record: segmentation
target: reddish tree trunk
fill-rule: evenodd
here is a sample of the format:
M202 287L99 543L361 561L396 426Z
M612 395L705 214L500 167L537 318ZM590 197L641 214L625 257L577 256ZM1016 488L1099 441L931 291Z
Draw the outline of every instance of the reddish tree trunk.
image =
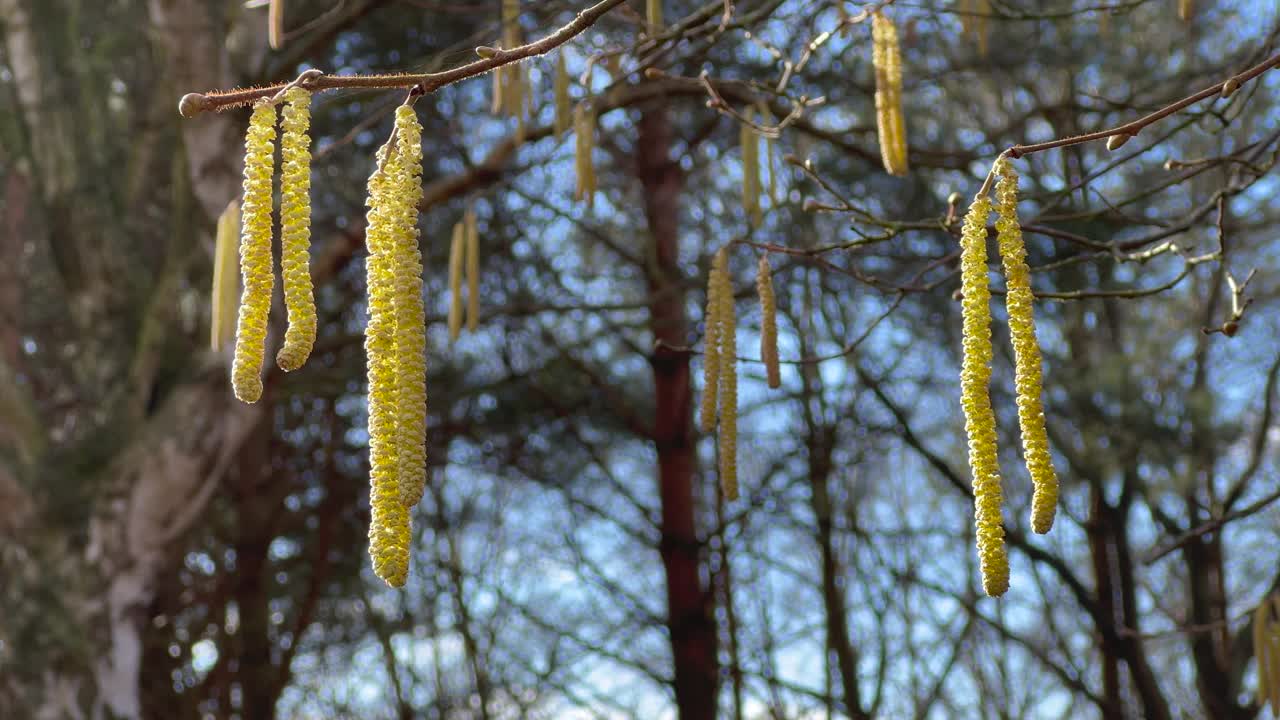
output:
M658 456L662 538L660 548L668 587L668 627L673 650L675 695L680 720L710 720L717 715L717 640L711 592L702 574L701 549L696 530L694 482L697 458L691 424L692 394L688 353L675 349L686 344L688 323L684 311L685 295L677 289L682 277L678 265L678 203L683 178L677 164L669 160L671 130L666 111L661 105L647 108L640 119L637 147L637 174L643 186L651 246L646 266L651 328L656 346L649 360L654 373L656 408L652 436Z

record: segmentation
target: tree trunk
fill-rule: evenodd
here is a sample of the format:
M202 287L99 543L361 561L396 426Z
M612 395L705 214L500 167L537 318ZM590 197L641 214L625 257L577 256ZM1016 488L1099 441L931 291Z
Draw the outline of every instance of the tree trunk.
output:
M658 456L662 538L660 547L667 583L668 616L667 622L673 654L675 698L681 720L710 720L717 715L717 640L712 593L702 572L702 549L696 530L694 479L696 475L696 451L692 431L692 392L688 352L676 349L686 344L688 325L684 310L685 296L679 289L681 275L678 263L678 217L683 178L678 165L670 159L671 129L665 106L656 103L642 111L637 142L637 173L642 184L651 243L646 268L651 328L656 346L649 359L654 374L656 407L652 436Z

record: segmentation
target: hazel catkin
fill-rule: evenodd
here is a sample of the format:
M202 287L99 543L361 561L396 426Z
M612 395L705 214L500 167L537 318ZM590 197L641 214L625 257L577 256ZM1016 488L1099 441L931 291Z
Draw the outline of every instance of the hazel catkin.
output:
M456 341L460 334L463 316L463 308L461 295L462 289L462 276L465 235L465 225L462 220L453 225L448 266L449 270L448 279L450 298L448 314L448 329L449 339L451 343Z
M269 311L274 283L272 253L272 186L274 171L274 150L276 111L272 104L264 102L254 107L246 135L243 180L242 224L240 246L242 291L232 372L232 383L235 396L243 402L253 403L260 399L263 388L261 376Z
M295 371L304 364L313 347L317 329L317 321L310 267L310 140L308 135L310 118L310 92L294 86L286 92L283 112L281 144L281 272L288 322L283 344L276 358L278 366L285 371Z
M902 81L901 55L897 32L893 23L880 12L872 14L873 59L876 81L875 103L876 107L878 135L884 169L891 175L902 176L907 174L907 151L906 134L901 95Z
M761 256L758 263L756 284L762 314L760 344L760 354L766 369L768 387L775 389L780 386L780 372L777 343L776 299L771 276L771 270L767 254Z
M726 500L736 500L738 496L737 461L737 419L736 329L735 302L728 267L728 245L717 252L723 256L715 276L718 323L717 338L719 342L718 439L719 471L721 486Z
M467 296L466 329L473 334L478 327L479 315L479 282L480 268L478 226L476 214L474 208L468 208L464 214L465 254L465 266L467 282Z
M996 187L997 237L1006 280L1006 303L1011 340L1014 353L1016 397L1024 458L1033 486L1031 525L1035 533L1047 533L1052 526L1058 500L1059 488L1049 448L1042 401L1042 358L1035 330L1033 303L1034 299L1030 284L1030 272L1026 262L1026 249L1017 214L1017 172L1005 157L996 162L998 177Z
M595 143L596 115L589 103L584 101L574 109L574 127L576 139L575 150L576 183L574 200L584 201L588 209L593 206L596 189L596 181L593 157Z
M233 199L219 216L216 227L212 287L211 291L210 346L212 351L219 352L235 339L235 318L238 302L237 250L241 220L239 201Z
M751 224L760 225L763 217L760 203L761 185L760 180L759 137L748 123L741 123L740 128L740 137L742 173L742 201L744 212Z
M718 252L713 255L711 268L708 277L706 309L704 316L703 391L700 404L699 421L700 430L705 434L713 432L715 428L718 403L720 362L720 315L721 305L718 298L719 288L718 277L722 272L727 256L722 252Z
M963 337L963 354L961 376L961 398L965 421L975 506L976 541L984 590L990 596L999 596L1008 590L1009 570L1001 518L1002 492L997 450L995 417L989 397L990 365L992 358L987 257L987 219L991 211L990 201L985 195L974 199L962 223L961 258Z
M425 311L422 293L422 264L417 225L418 206L422 199L421 180L421 127L413 107L401 105L396 112L397 145L399 161L394 178L398 185L394 234L394 277L396 409L400 502L407 507L415 506L424 494L426 466L425 445L426 410L425 369Z

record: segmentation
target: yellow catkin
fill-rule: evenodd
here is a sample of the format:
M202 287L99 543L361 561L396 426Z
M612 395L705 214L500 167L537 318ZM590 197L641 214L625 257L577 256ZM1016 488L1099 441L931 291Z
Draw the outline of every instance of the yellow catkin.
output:
M976 540L984 590L989 596L999 596L1008 590L1009 570L1001 517L1002 495L996 440L996 423L989 396L990 364L992 358L987 257L987 236L986 223L991 210L990 200L985 196L974 199L962 223L961 256L963 335L963 356L961 376L961 397L964 414L975 503Z
M464 215L466 255L467 299L466 325L468 332L474 333L478 327L479 317L479 283L480 267L478 227L476 214L473 208L468 208Z
M308 135L310 118L310 92L296 87L287 91L285 98L287 102L283 110L281 145L281 272L288 323L283 345L276 357L278 366L285 371L296 370L304 364L313 347L317 329L317 321L310 270L310 233L311 211L310 188L310 140Z
M453 226L452 237L449 259L449 275L450 301L448 313L448 330L450 342L456 341L460 334L463 315L463 308L461 296L463 259L465 238L465 227L464 222L460 221Z
M740 127L740 142L742 154L742 200L744 211L750 223L758 226L762 220L762 213L760 203L760 186L759 137L747 123L742 123Z
M554 102L555 113L554 118L554 128L556 136L560 136L569 129L573 121L570 94L570 79L567 68L565 55L562 51L557 53L555 73L553 82Z
M646 18L651 34L656 34L664 25L662 0L647 0L646 5Z
M1189 22L1192 18L1194 14L1194 4L1193 0L1178 0L1178 19L1184 22Z
M906 135L901 96L902 76L900 51L897 32L892 22L878 12L872 15L873 51L873 62L876 78L876 92L875 96L878 133L882 159L886 172L893 175L901 176L907 174Z
M397 215L394 231L395 251L393 304L396 320L395 338L396 410L400 500L407 508L416 505L424 494L426 473L425 438L426 421L425 312L422 290L422 262L417 225L418 209L421 199L422 130L413 107L401 105L396 112L397 145L399 161L396 176Z
M768 387L776 389L780 386L780 372L777 341L776 300L771 275L771 269L767 255L762 255L758 263L756 283L762 315L760 342L760 354L766 369Z
M998 180L996 190L997 234L1007 286L1006 303L1011 340L1014 352L1016 395L1024 458L1034 489L1032 501L1031 522L1034 532L1042 534L1052 527L1058 501L1059 487L1049 448L1042 402L1042 358L1035 331L1032 291L1024 241L1017 214L1017 172L1006 158L997 162Z
M575 163L577 179L575 193L575 200L584 201L588 208L593 207L596 188L596 180L593 159L595 126L596 122L595 113L588 103L582 102L574 109L574 124L576 139Z
M1271 603L1265 598L1255 609L1252 619L1252 634L1254 653L1257 665L1257 698L1259 705L1264 705L1269 702L1271 695L1271 679L1273 675L1272 664L1276 661L1269 652L1270 648L1269 637L1272 633L1271 625L1269 621Z
M728 501L736 500L739 494L737 474L737 416L736 329L735 302L728 267L728 246L719 251L724 257L716 274L719 329L716 334L719 344L719 423L718 436L719 473L723 494Z
M274 171L274 150L276 111L268 102L254 107L246 136L243 181L242 227L240 245L242 292L232 373L232 383L235 396L243 402L254 403L261 397L263 387L261 373L265 348L268 315L274 281L272 253L272 186Z
M235 333L235 317L238 301L237 248L240 225L240 205L238 200L232 200L219 217L216 228L213 276L211 297L210 348L217 353L234 341Z
M718 298L719 287L717 281L718 276L722 273L727 255L721 251L714 254L708 278L706 311L704 317L703 392L701 399L699 418L699 428L705 435L715 430L719 385L720 361L720 304Z
M371 517L369 533L369 551L375 573L392 587L402 587L407 577L411 530L409 511L401 501L400 436L398 432L397 342L396 291L397 229L402 223L405 186L402 180L404 170L400 152L393 141L378 151L379 168L370 178L366 238L369 253L366 263L369 317L366 331Z
M505 83L504 66L494 70L492 74L492 85L491 92L492 94L490 112L495 115L503 113L505 94L504 87Z

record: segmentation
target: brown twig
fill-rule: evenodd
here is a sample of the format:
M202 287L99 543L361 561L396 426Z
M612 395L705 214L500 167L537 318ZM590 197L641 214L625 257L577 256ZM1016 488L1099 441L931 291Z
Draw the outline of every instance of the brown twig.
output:
M1109 139L1108 148L1115 149L1148 126L1202 100L1217 96L1229 95L1243 84L1280 65L1280 53L1240 73L1133 121L1110 129L1029 145L1014 145L1005 151L1009 156L1016 159L1026 155L1056 148L1080 144L1097 140Z
M297 84L312 92L334 89L409 89L417 87L421 94L430 93L448 85L486 73L499 67L531 57L546 54L586 30L608 11L621 4L625 0L603 0L582 11L570 22L554 32L537 41L509 49L486 49L481 59L453 69L433 73L372 75L325 75ZM287 83L239 90L187 94L179 102L179 112L185 117L193 117L205 111L216 111L251 103L261 98L270 97L288 87Z

